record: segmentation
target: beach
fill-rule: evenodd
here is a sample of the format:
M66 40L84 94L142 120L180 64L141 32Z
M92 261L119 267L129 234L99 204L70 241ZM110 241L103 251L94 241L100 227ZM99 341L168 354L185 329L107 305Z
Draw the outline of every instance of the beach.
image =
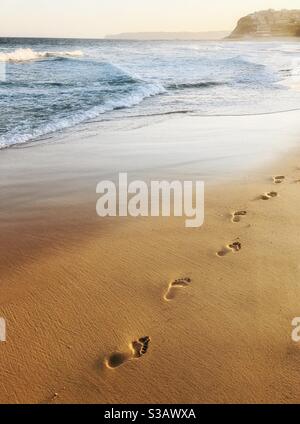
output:
M112 131L109 123L97 128L61 134L52 139L0 151L1 179L0 314L7 322L7 341L0 344L0 403L299 403L299 345L291 340L292 320L299 315L299 237L300 219L299 214L300 164L298 112L275 115L213 118L175 116L171 119L133 126L131 121ZM120 171L128 172L132 179L205 180L205 224L197 229L184 228L184 217L154 218L115 217L101 218L96 214L96 184L103 179L115 179ZM141 344L146 353L139 356Z

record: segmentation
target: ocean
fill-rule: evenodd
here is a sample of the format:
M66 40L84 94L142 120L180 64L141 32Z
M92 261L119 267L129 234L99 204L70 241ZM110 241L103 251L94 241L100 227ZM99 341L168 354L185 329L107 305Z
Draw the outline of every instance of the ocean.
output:
M0 149L30 142L39 142L40 137L70 128L75 128L78 124L95 120L115 121L121 118L130 117L137 120L141 117L161 116L167 118L173 114L187 114L205 116L221 116L265 114L300 109L300 44L296 41L237 42L227 41L153 41L125 41L58 39L2 39L0 41L0 121Z

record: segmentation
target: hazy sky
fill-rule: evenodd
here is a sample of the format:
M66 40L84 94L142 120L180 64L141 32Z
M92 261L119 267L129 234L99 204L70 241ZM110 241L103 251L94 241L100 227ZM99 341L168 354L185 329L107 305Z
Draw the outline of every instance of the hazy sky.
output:
M292 9L300 8L300 0L1 0L0 17L0 36L35 36L58 37L101 37L109 33L151 31L189 31L232 30L238 18L253 11L272 8L277 9L287 8Z

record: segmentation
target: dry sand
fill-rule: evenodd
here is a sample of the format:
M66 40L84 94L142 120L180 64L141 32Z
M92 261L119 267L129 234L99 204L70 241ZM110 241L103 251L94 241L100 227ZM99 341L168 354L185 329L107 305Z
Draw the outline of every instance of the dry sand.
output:
M39 201L48 178L40 178L38 185L32 183L29 197L27 183L12 181L2 193L0 263L1 271L0 292L0 315L7 320L7 343L0 343L0 403L183 403L300 402L300 345L291 340L291 320L300 314L300 215L300 153L294 150L289 155L251 174L217 186L209 185L206 190L205 225L198 229L185 229L182 218L116 218L101 220L95 216L95 194L90 194L84 203L80 188L70 202L60 197L46 201ZM45 148L28 149L5 152L6 160L26 161L32 151ZM68 193L68 183L62 179L56 191ZM262 201L261 194L276 191L279 195ZM271 178L277 174L287 177L279 184L275 184ZM233 243L240 243L234 252L225 247ZM237 211L247 211L233 219L232 214ZM65 151L70 153L70 145L65 144ZM217 252L227 253L220 257Z

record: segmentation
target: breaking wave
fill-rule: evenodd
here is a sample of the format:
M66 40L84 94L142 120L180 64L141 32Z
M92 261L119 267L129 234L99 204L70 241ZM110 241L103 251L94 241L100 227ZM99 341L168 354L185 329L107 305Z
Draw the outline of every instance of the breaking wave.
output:
M22 62L42 59L51 58L62 58L75 57L79 57L83 56L83 52L79 50L73 51L48 51L38 52L33 50L29 48L25 49L20 48L10 52L4 52L0 53L0 62Z
M164 93L165 89L159 85L145 83L139 86L133 91L122 95L118 98L111 99L107 101L102 105L97 105L85 111L79 111L62 118L57 118L46 124L39 126L33 130L27 131L23 130L19 131L18 126L4 135L0 136L0 150L5 148L24 143L61 130L73 127L73 126L95 118L107 112L111 112L115 110L129 108L139 104L147 98Z

